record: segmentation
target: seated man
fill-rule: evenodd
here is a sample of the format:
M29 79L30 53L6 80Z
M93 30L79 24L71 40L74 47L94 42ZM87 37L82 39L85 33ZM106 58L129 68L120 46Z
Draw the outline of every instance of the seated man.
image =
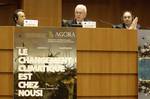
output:
M25 18L26 19L24 11L22 9L18 9L14 12L13 17L13 19L17 27L18 26L23 26L24 22Z
M119 28L132 29L139 29L140 27L141 26L137 24L138 20L138 17L133 18L133 16L131 12L129 11L125 11L123 14L122 18L123 22L122 24L117 25L113 25L113 28Z
M81 26L81 24L84 20L85 21L87 20L85 19L87 15L87 10L86 6L82 4L78 4L75 8L75 12L74 13L75 15L73 20L63 20L62 22L62 26L66 26L70 27Z

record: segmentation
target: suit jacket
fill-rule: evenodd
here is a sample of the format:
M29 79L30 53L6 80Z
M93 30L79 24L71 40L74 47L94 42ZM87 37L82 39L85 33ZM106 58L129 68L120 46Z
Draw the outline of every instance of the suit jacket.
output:
M65 27L82 27L82 25L81 24L77 24L77 22L74 18L74 20L63 20L62 22L62 26ZM86 19L83 21L88 21Z
M111 27L113 28L126 29L126 26L123 22L122 24L114 25ZM137 29L141 29L141 27L138 23L137 25Z
M114 25L111 27L116 28L123 29L124 28L125 29L126 28L124 23L120 24Z

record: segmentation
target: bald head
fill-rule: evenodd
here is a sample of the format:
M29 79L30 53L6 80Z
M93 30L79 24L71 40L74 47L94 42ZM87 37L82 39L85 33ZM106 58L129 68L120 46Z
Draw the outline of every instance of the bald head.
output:
M87 13L87 9L85 5L81 4L80 4L76 6L75 9L75 19L80 22L84 20L86 17Z

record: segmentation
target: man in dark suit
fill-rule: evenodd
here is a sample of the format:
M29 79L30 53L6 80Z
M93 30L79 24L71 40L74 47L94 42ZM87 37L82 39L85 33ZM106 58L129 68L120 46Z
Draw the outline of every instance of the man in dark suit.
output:
M86 21L86 19L85 19L87 15L87 10L86 6L82 4L79 4L75 7L74 18L73 20L63 20L62 22L62 26L74 27L79 26L83 26L80 24L84 21Z
M123 14L122 19L123 23L122 24L114 25L113 24L113 28L118 28L131 29L139 29L140 27L140 25L136 23L138 23L138 17L135 17L135 19L130 11L125 11Z

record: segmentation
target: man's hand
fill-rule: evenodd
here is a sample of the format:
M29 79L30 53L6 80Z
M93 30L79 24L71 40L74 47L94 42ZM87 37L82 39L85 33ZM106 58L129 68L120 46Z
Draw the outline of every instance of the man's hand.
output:
M133 29L136 30L137 29L138 17L135 17L135 18L132 22L129 28L129 29Z

